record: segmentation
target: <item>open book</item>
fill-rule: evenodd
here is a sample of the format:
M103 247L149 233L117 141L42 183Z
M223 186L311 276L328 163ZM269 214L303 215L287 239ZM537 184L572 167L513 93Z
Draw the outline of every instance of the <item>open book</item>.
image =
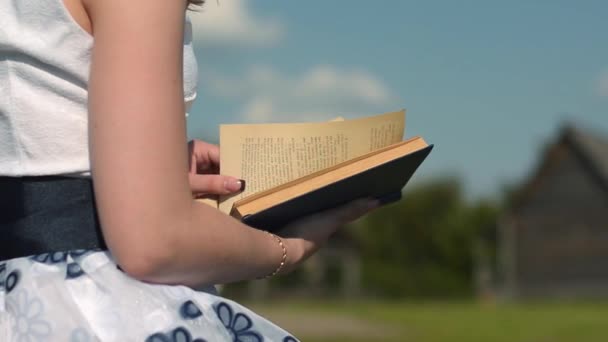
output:
M405 122L405 110L352 120L338 120L316 123L280 124L241 124L220 126L220 173L246 180L246 189L241 193L216 199L205 199L206 203L217 207L222 211L252 226L267 230L274 230L299 217L335 207L358 198L374 197L386 202L399 200L402 189L432 149L420 136L403 141Z

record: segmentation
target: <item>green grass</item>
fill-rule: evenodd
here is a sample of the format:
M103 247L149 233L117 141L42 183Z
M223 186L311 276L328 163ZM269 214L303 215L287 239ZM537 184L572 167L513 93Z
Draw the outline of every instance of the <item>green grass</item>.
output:
M323 317L322 321L331 321L333 317L348 317L360 322L368 323L379 331L391 332L382 337L375 337L372 341L415 341L432 342L455 341L478 342L562 342L568 341L601 342L608 341L608 303L562 302L544 302L509 304L485 304L469 302L395 303L365 302L285 302L260 305L254 304L250 306L281 325L281 315L292 314L296 317ZM297 335L298 331L310 331L310 327L298 328L298 319L291 319L285 329L291 329L302 341L321 342L337 341L348 342L369 341L370 337L360 336L335 335L327 338L322 336L322 331L315 330L313 336Z

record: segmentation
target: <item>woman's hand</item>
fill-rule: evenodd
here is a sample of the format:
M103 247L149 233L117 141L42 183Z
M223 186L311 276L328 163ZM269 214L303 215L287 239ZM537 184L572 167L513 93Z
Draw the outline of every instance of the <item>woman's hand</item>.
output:
M188 143L189 159L189 181L192 192L195 197L208 194L222 195L226 195L244 190L245 182L234 177L219 175L220 153L218 146L198 140L193 140Z
M374 199L359 199L345 205L306 217L291 224L277 233L282 238L287 250L287 260L281 274L290 272L320 248L337 229L361 217L380 205L378 201Z

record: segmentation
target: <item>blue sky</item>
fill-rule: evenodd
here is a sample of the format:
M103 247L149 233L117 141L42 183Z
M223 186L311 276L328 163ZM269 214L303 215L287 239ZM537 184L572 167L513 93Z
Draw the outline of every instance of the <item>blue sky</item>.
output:
M456 174L462 178L468 194L473 197L496 195L504 184L521 181L534 167L543 145L552 139L564 120L608 135L608 47L605 36L608 31L608 1L432 1L347 1L343 0L319 1L220 0L219 8L214 0L209 0L202 12L193 15L200 79L199 97L189 117L189 136L216 141L218 124L234 122L290 122L327 120L339 115L350 118L404 108L408 110L406 136L421 135L437 147L416 176L418 180L445 174Z

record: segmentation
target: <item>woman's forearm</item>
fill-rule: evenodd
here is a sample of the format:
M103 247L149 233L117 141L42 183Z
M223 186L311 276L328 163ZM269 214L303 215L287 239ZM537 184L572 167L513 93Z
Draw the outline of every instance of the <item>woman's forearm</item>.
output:
M283 254L283 250L276 240L264 232L249 227L230 217L206 205L194 202L192 206L181 218L177 218L172 226L172 236L162 248L166 248L172 252L166 253L159 253L159 257L153 255L152 259L157 261L145 265L143 270L134 269L132 275L148 282L191 285L227 283L241 280L252 279L272 273L280 264ZM289 251L293 256L297 251Z

